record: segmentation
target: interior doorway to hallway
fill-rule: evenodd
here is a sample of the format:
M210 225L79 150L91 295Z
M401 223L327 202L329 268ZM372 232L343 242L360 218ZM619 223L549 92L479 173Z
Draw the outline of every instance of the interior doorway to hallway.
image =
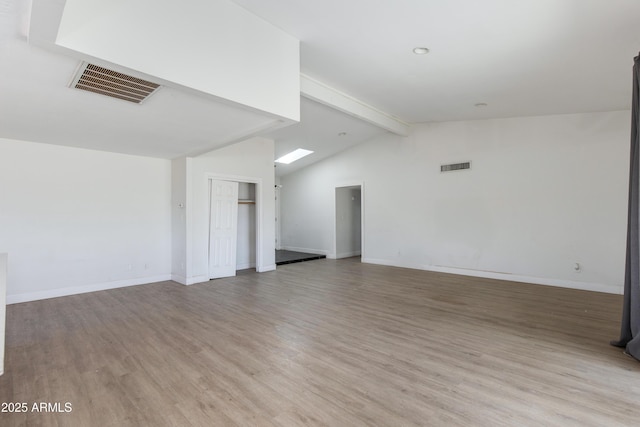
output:
M355 186L336 187L335 192L335 222L336 226L335 237L335 253L336 259L358 256L362 256L363 238L362 185L353 185Z

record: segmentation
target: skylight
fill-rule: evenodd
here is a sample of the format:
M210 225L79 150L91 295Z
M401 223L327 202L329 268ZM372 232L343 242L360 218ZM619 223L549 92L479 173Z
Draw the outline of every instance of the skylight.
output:
M275 162L285 164L289 164L298 160L314 152L309 150L299 148L275 160Z

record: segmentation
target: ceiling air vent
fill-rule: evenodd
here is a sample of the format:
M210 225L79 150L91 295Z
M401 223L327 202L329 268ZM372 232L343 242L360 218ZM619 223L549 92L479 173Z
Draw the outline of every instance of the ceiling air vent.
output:
M441 172L457 171L460 170L470 169L470 162L464 162L462 163L457 163L453 164L441 165Z
M139 104L159 88L158 84L154 83L105 68L83 62L79 68L73 80L70 85L70 87L88 91Z

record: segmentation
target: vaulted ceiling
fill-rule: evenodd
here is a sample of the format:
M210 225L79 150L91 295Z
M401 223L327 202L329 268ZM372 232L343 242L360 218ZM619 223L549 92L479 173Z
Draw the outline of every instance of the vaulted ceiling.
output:
M301 71L409 123L618 110L630 107L631 60L640 51L640 2L633 0L412 0L391 1L351 0L299 1L293 0L237 0L236 2L301 40ZM431 49L427 55L414 55L412 49L419 46ZM489 104L483 110L473 107L478 103Z
M630 108L631 64L640 49L640 32L636 23L640 15L640 3L636 0L455 0L351 1L235 0L236 4L300 40L300 62L302 74L331 88L358 104L403 123L409 123L619 110ZM27 41L31 3L26 0L1 0L0 5L0 137L167 158L203 152L256 133L275 139L277 156L299 146L317 152L296 166L278 168L281 175L389 130L377 122L319 103L311 95L302 98L300 123L288 126L271 116L168 83L141 106L68 88L81 58ZM412 48L428 47L428 54L414 55ZM62 8L65 0L50 0L53 5ZM179 22L165 22L174 28ZM140 31L144 31L145 22L140 22Z

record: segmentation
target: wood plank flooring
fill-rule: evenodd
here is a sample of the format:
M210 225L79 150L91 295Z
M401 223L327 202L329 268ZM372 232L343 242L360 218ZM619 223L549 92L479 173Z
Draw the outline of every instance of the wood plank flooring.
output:
M0 402L27 402L27 413L0 413L1 426L459 426L640 426L640 364L607 343L618 336L622 296L362 264L357 259L323 260L280 266L275 272L257 274L252 272L189 287L167 282L12 305L7 310L6 374L0 378ZM71 403L71 412L33 412L33 403Z

